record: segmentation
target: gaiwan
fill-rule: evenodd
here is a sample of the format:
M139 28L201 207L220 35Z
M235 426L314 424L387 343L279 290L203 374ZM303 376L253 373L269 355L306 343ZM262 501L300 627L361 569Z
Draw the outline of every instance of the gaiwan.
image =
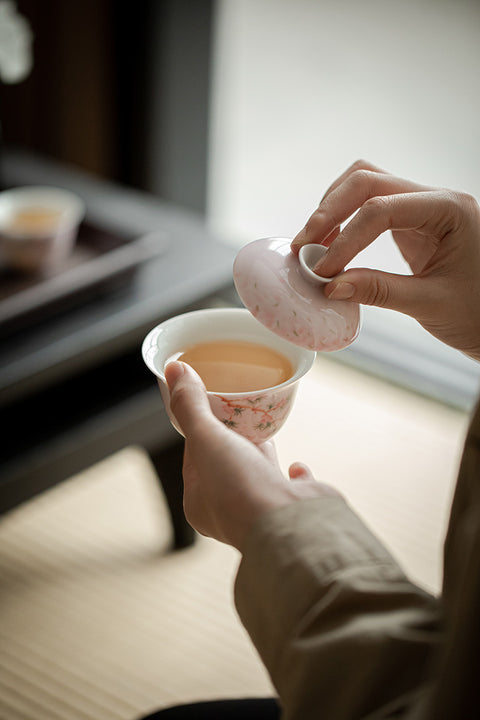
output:
M302 253L302 263L290 250L291 240L286 238L265 238L250 243L241 249L235 258L233 276L237 291L246 308L268 329L294 344L316 351L334 351L342 349L351 344L358 335L360 324L360 309L358 304L340 300L330 300L323 293L322 282L329 281L315 276L308 267L309 252ZM314 250L325 250L320 246L305 246Z

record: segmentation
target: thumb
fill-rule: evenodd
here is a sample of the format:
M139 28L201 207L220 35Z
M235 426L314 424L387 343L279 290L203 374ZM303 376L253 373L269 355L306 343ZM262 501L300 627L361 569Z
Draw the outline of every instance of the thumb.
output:
M174 360L165 367L165 376L170 394L170 407L186 437L192 434L196 428L205 426L213 417L204 384L198 374L188 364Z
M428 306L433 302L438 301L438 294L432 284L432 279L411 276L399 275L376 270L358 269L350 269L338 276L325 286L325 295L332 300L348 300L366 305L381 307L398 311L416 317Z

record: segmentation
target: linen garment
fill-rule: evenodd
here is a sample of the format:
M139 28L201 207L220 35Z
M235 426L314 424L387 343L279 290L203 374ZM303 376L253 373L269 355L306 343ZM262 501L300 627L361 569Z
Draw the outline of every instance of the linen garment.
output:
M480 720L480 407L476 408L466 440L445 543L442 596L435 598L411 582L386 549L340 497L326 497L300 501L265 515L250 532L235 582L235 600L238 613L271 676L281 704L284 720L384 720L391 717L406 720Z

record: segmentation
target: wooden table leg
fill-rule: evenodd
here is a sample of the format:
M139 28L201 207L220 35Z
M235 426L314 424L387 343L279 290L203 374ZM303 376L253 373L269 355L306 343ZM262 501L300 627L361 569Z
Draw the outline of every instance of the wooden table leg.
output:
M184 441L181 440L155 453L150 453L151 459L159 477L171 515L174 537L174 549L179 549L187 547L193 544L195 539L195 532L186 520L183 509L183 485L182 470Z

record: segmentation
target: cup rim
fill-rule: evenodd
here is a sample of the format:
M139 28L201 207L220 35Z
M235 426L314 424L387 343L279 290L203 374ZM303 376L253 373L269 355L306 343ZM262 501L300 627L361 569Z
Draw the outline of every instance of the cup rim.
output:
M282 383L262 389L239 392L207 391L207 395L230 399L237 398L244 398L268 392L277 391L292 385L300 380L311 368L317 353L312 350L295 345L269 331L245 308L226 307L228 308L206 308L192 311L171 317L154 327L146 336L142 344L142 356L145 363L152 373L163 382L166 383L165 374L155 366L154 360L158 346L158 337L168 324L172 324L180 318L192 317L207 314L211 315L215 314L219 315L241 314L246 318L251 318L253 327L264 333L266 338L271 336L277 350L279 346L299 356L296 369L293 375ZM232 336L232 340L237 339Z

